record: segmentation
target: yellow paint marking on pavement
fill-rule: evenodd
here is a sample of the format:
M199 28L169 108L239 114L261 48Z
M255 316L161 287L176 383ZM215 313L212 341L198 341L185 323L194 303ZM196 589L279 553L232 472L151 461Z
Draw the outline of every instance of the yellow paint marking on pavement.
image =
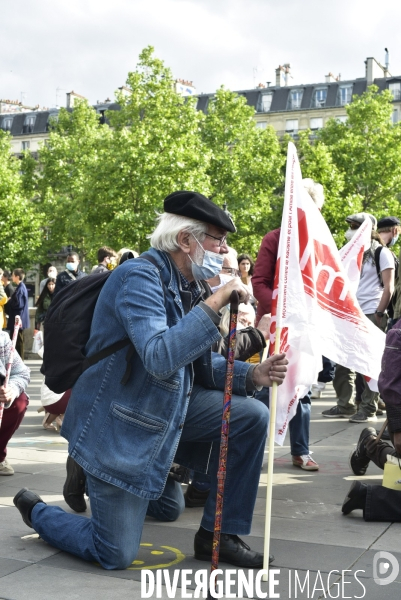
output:
M140 556L133 562L131 567L128 567L128 570L157 569L169 568L185 559L185 555L178 549L168 546L159 546L160 549L155 549L150 551L151 555L159 557L165 555L159 560L163 561L163 557L165 561L154 565L152 560L143 560L146 549L147 550L154 547L154 545L149 543L141 543L139 552Z

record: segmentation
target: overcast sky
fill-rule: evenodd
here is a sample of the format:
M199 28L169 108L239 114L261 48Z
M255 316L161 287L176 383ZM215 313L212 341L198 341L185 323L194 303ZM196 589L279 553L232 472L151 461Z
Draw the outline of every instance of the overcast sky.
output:
M364 60L370 55L384 63L384 46L390 49L390 72L394 75L401 75L401 59L400 28L401 0L204 0L0 0L0 99L24 99L26 104L46 106L65 105L65 93L72 90L88 98L91 103L113 97L114 91L126 81L127 73L135 68L140 51L147 45L155 46L156 53L172 70L174 77L192 80L198 92L212 92L222 84L233 90L250 89L260 82L275 81L275 67L288 61L292 66L293 84L322 82L329 71L342 76L342 80L365 76Z

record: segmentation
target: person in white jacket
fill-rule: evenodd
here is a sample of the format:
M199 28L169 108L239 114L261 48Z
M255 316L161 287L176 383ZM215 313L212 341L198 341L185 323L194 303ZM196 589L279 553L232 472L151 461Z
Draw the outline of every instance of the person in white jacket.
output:
M4 403L3 417L0 429L0 476L14 475L14 468L6 461L7 449L7 444L19 426L25 414L29 401L29 399L25 392L30 380L30 371L16 351L14 353L9 381L6 389L4 386L6 371L12 347L11 341L8 335L4 332L0 332L0 403Z

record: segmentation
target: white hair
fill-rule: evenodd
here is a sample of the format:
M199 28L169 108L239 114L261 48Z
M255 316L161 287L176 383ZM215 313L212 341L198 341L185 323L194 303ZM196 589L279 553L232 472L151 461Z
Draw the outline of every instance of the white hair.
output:
M251 304L240 303L238 309L238 314L237 329L239 330L243 328L249 326L244 324L241 320L241 314L246 315L251 322L250 326L254 327L255 323L255 311ZM230 322L230 309L229 304L220 310L222 315L219 326L219 329L222 336L225 337L229 334Z
M238 263L237 258L238 254L237 251L233 248L229 246L227 246L228 250L228 253L224 255L223 263L223 267L232 268L238 269Z
M305 178L302 180L305 189L308 193L319 209L321 209L325 201L324 192L323 186L319 183L315 182L312 178Z
M140 255L137 252L131 249L127 248L122 248L118 251L116 259L116 263L118 266L122 257L125 253L130 252L133 254L134 258L136 258Z
M156 249L167 252L173 252L179 249L177 238L179 233L184 230L193 235L201 242L204 240L208 228L208 224L194 219L169 213L162 213L158 218L158 223L156 228L153 233L147 236L150 241L151 246Z

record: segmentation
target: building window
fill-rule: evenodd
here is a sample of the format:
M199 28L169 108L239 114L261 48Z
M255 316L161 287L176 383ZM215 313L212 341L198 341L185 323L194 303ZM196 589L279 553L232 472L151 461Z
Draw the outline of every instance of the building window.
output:
M264 112L262 113L268 112L270 111L273 95L272 91L268 93L262 93L260 96L258 108L258 112Z
M4 117L2 122L2 126L1 126L4 131L11 131L13 119L13 117L7 117Z
M401 99L401 82L397 82L395 83L390 83L389 85L389 89L393 96L394 101L400 101Z
M58 117L59 117L58 113L51 113L48 118L46 126L46 131L50 131L51 128L56 126L58 121Z
M30 148L30 141L22 141L21 144L21 149L22 151L29 150Z
M347 119L347 116L345 115L342 115L335 117L336 121L343 123L346 123Z
M323 127L323 118L311 118L310 121L310 129L315 130L319 129Z
M350 103L352 99L352 85L345 85L343 86L339 86L338 95L338 99L337 104L341 106L342 106L346 105Z
M301 106L302 99L303 95L303 90L291 90L289 95L287 107L288 110L295 110L300 108Z
M34 132L33 131L36 118L36 115L29 115L25 117L23 128L23 134L30 133Z
M394 109L392 115L392 123L394 124L398 123L398 109Z
M267 126L267 122L265 121L257 121L256 123L256 127L260 129L265 129Z
M326 102L327 96L327 88L318 88L314 90L314 91L312 99L312 108L320 108L324 107Z
M286 132L291 133L297 133L298 131L298 119L292 119L290 120L286 120Z

